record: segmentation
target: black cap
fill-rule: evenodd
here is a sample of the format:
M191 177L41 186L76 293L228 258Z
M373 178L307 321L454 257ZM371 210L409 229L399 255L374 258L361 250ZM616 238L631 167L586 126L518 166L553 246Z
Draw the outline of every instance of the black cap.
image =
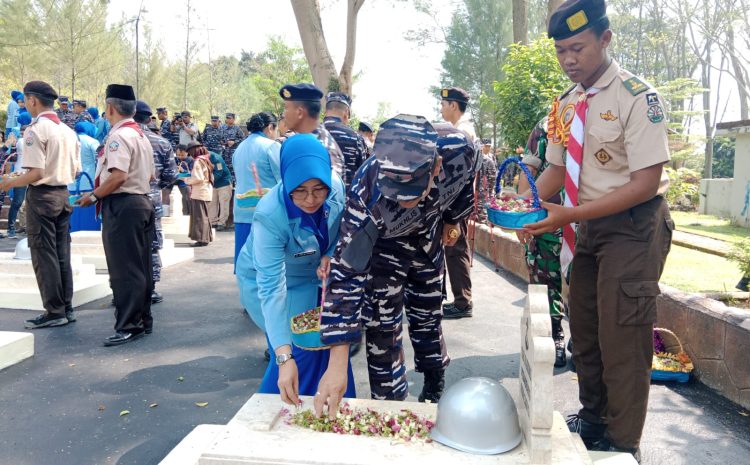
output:
M329 92L326 96L326 103L333 102L339 102L344 104L350 107L351 105L351 98L346 93L340 92Z
M152 115L153 113L149 105L143 101L139 100L136 103L136 113L146 115Z
M87 106L87 102L84 100L79 99L75 99L71 102L75 105L77 104L78 105L85 107Z
M58 94L51 85L43 81L30 81L24 86L23 91L24 94L37 94L54 100L54 99L58 98Z
M323 92L313 84L303 83L298 84L287 84L280 89L279 93L282 99L289 101L317 101L321 100L323 96Z
M606 11L606 4L604 0L567 0L553 13L550 19L548 27L548 36L556 40L561 40L569 38L594 26L607 18Z
M360 121L358 126L358 130L364 132L374 132L372 125L369 123L364 121Z
M228 112L225 114L225 118L230 118L234 119L236 117L235 113Z
M441 99L448 101L455 101L465 103L469 103L469 94L464 90L460 88L456 87L450 87L441 89Z
M165 107L158 107L156 111L158 112L156 113L166 112L167 110L167 108Z
M106 98L115 98L128 101L135 101L136 99L133 87L129 85L113 84L107 85L106 94Z
M58 99L59 103L62 104L68 104L69 102L69 98L66 96L60 96Z
M197 141L192 141L187 144L186 150L189 150L198 147L202 147L203 145L201 142Z
M211 121L219 121L220 119L218 115L213 115L210 117Z
M190 111L185 110L181 112L181 116L185 116L192 117L192 116Z

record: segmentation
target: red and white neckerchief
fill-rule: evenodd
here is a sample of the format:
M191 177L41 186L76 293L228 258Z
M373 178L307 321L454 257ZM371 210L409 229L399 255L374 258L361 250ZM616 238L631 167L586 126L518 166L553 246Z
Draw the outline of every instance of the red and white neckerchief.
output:
M570 135L567 146L566 171L564 184L565 192L564 207L574 207L578 205L579 181L583 157L583 147L585 135L585 126L588 109L588 100L600 91L595 88L591 88L585 93L581 92L575 107L575 112L570 129ZM567 276L569 267L574 255L577 228L577 224L572 223L562 226L563 238L560 260L563 276Z

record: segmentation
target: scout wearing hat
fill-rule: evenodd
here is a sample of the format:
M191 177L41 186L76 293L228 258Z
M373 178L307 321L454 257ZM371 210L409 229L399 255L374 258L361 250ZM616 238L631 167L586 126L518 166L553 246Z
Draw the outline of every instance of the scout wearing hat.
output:
M34 268L45 313L25 322L26 329L62 326L76 320L72 307L73 285L70 257L69 225L72 208L69 203L67 185L73 182L77 172L81 171L79 142L74 132L63 124L52 109L58 93L47 83L42 81L30 81L24 87L27 108L34 121L29 125L24 134L23 159L22 168L28 170L21 176L0 180L0 192L28 185L26 196L27 208L26 219L28 231L36 233L29 235L29 244Z
M669 183L662 166L669 161L666 119L663 102L657 91L646 82L621 68L607 53L611 38L605 3L600 0L568 0L550 18L548 34L554 40L560 65L575 85L554 101L549 117L547 159L551 165L537 183L541 198L548 198L565 186L565 206L544 204L550 215L543 221L526 226L527 233L537 235L563 228L561 263L564 273L570 273L570 323L573 346L573 360L578 372L580 411L568 421L570 429L578 431L589 449L629 451L638 458L640 440L647 410L653 349L652 330L656 317L656 298L660 291L658 283L670 245L673 223L663 196Z
M161 219L163 216L162 189L172 186L177 179L177 168L175 158L175 154L169 141L159 135L159 131L152 119L152 109L145 101L137 100L134 121L140 125L153 151L154 175L150 180L149 198L154 208L155 215L154 232L150 247L152 260L151 276L153 285L151 299L152 305L163 301L163 297L156 289L156 283L160 281L162 265L159 252L163 246L163 232Z
M97 168L96 187L92 193L83 196L77 203L84 207L97 203L103 219L102 238L108 265L115 306L115 333L104 341L104 346L113 346L127 343L152 332L151 299L153 290L151 245L155 235L155 218L154 207L148 196L151 191L150 181L155 172L153 150L147 136L151 131L145 131L133 118L138 108L150 119L150 110L142 103L138 106L133 88L129 85L111 84L106 89L106 117L112 124Z
M348 95L342 92L329 92L326 97L325 115L323 124L336 142L343 155L345 168L346 188L347 193L351 182L362 163L370 154L364 138L349 126L351 99Z
M321 101L324 94L319 88L312 84L305 83L287 84L278 91L284 102L284 119L288 129L296 133L314 133L328 151L330 156L333 169L348 186L351 181L346 178L345 162L343 153L334 139L324 125L319 122L319 117L321 110Z
M409 335L415 350L415 368L425 376L424 387L418 400L438 402L444 385L444 371L449 361L441 330L440 293L444 263L442 229L443 222L455 224L470 214L473 204L473 188L471 178L477 163L477 156L466 135L446 124L434 126L421 116L400 115L381 124L373 155L365 161L353 181L341 228L339 243L332 259L329 287L321 323L321 338L324 344L333 346L328 369L315 400L316 412L321 413L325 402L329 407L329 414L334 415L346 382L345 362L350 344L359 342L365 332L371 394L376 399L404 400L407 395L406 369L401 341L402 315L406 313L409 323Z
M457 319L472 316L473 306L472 299L471 266L472 254L468 236L468 218L459 223L449 232L455 239L454 244L446 248L446 269L451 285L451 289L454 297L453 302L447 303L443 306L444 319ZM469 100L469 93L459 87L446 87L441 90L441 115L445 120L458 129L466 133L472 143L476 140L473 123L469 119L466 111ZM443 292L447 297L447 290L444 283Z

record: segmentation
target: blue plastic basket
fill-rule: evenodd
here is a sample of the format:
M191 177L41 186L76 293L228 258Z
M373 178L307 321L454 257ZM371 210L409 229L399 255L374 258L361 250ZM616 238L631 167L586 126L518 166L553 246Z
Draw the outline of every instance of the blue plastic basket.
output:
M316 307L294 316L290 320L292 343L297 347L308 350L319 350L328 348L322 342L320 336L320 317L321 307ZM299 331L294 328L293 322L295 318L311 312L317 312L318 321L318 325L317 327Z
M70 221L70 232L81 231L97 231L101 229L101 221L97 216L96 211L96 207L93 205L86 207L80 207L74 203L83 193L92 192L94 183L88 173L82 172L76 180L76 188L74 192L69 195L69 201L74 208ZM92 188L87 190L81 190L80 186L82 177L87 179Z
M533 176L524 163L518 157L512 157L505 160L500 166L496 180L495 191L499 192L503 175L510 164L518 164L521 169L526 176L531 189L534 210L526 212L510 212L498 210L493 208L487 203L486 206L488 218L490 222L504 229L517 230L523 229L524 225L534 223L542 220L548 216L547 210L542 208L537 189Z

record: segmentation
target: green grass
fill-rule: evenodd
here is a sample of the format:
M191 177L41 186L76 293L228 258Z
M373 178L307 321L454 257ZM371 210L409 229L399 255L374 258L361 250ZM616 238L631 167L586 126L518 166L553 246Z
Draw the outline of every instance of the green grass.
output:
M737 243L746 238L750 238L750 228L731 225L729 220L710 215L700 215L694 212L670 212L674 220L678 230L701 235L733 243Z
M734 287L743 275L736 264L718 256L697 251L672 244L665 268L661 278L661 282L687 292L714 292L735 291Z

